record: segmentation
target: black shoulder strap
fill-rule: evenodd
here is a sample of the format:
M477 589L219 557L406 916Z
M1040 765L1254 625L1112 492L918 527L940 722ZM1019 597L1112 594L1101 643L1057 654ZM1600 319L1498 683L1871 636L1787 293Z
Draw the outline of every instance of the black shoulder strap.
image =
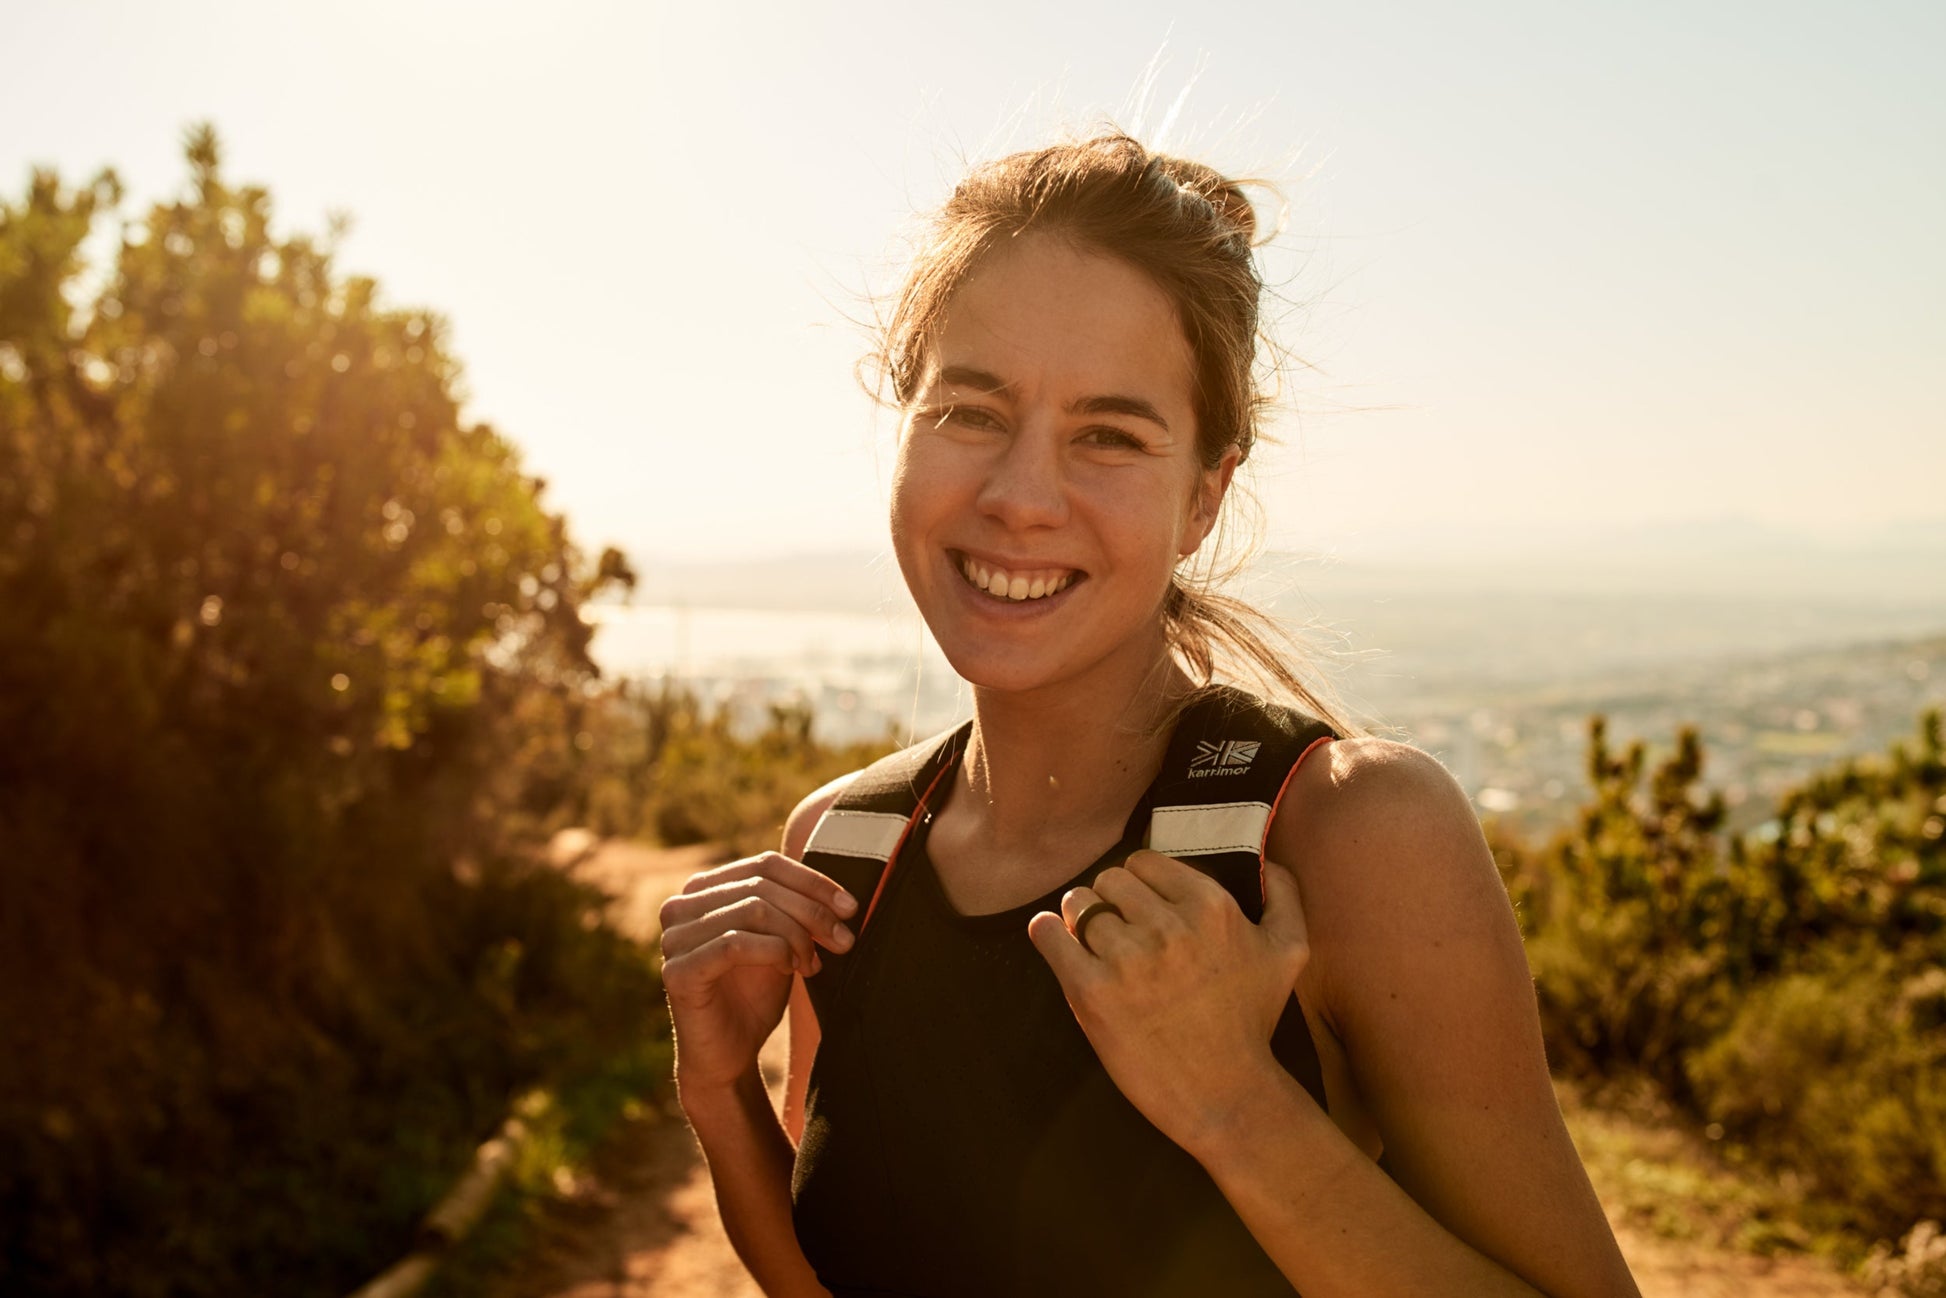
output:
M1158 778L1144 846L1187 861L1223 883L1252 923L1260 919L1263 905L1262 852L1271 820L1291 775L1307 752L1334 734L1325 723L1228 687L1210 687L1182 711ZM888 756L858 774L816 824L802 860L840 884L861 903L862 912L848 923L859 938L873 915L904 843L970 734L971 721L950 732ZM851 952L820 951L822 971L805 982L821 1022L828 1022Z
M1275 812L1299 764L1315 747L1336 737L1327 723L1228 687L1214 687L1190 704L1181 716L1156 784L1146 846L1190 863L1222 883L1252 922L1260 922L1263 909L1263 852ZM1321 1063L1301 1005L1294 992L1287 1000L1269 1043L1275 1058L1323 1106L1326 1102Z
M944 773L951 767L971 730L970 720L952 731L882 758L856 775L815 825L803 855L804 863L833 879L860 903L861 909L848 925L860 937L877 906L898 854ZM843 970L857 943L845 954L820 950L821 971L805 981L820 1020L829 1023L828 1004L844 981Z
M1211 687L1183 710L1154 789L1154 801L1145 847L1188 861L1225 885L1251 922L1260 920L1263 904L1262 853L1274 813L1297 766L1316 745L1336 736L1326 723L1229 687Z

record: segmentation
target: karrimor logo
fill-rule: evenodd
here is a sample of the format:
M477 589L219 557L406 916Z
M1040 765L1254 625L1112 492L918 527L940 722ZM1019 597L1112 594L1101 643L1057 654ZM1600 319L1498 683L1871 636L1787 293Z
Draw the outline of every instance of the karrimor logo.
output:
M1244 774L1257 755L1261 743L1254 741L1200 741L1188 772L1189 778Z

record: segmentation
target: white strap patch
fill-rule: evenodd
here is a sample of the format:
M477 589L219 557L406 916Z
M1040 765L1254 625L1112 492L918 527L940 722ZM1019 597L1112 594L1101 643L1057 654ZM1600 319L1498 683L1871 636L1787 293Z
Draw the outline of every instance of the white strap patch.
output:
M1237 851L1260 852L1272 813L1271 805L1255 801L1173 807L1157 807L1151 815L1148 848L1169 856L1184 857Z
M889 861L908 825L908 818L892 813L879 813L845 810L829 810L818 820L805 851Z

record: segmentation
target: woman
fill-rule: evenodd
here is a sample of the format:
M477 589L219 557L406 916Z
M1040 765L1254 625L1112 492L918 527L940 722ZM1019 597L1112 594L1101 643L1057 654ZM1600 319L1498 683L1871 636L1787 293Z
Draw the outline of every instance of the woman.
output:
M782 850L701 873L663 907L665 979L676 1031L678 1096L707 1156L730 1239L767 1294L1489 1294L1618 1295L1636 1291L1562 1123L1544 1062L1532 989L1514 919L1466 798L1437 762L1410 747L1366 738L1210 684L1214 660L1255 671L1322 712L1252 630L1244 606L1195 590L1182 569L1209 542L1266 403L1254 380L1260 293L1249 202L1219 174L1116 135L1009 157L973 172L941 212L896 304L882 357L903 418L890 522L901 570L940 647L973 689L975 718L960 732L810 795L789 820ZM789 1004L792 1063L783 1125L768 1104L755 1055ZM1173 825L1250 822L1243 841L1170 849ZM1213 879L1205 852L1238 851L1262 873L1247 889ZM1210 782L1270 767L1262 799L1225 801ZM1199 774L1199 806L1167 808L1163 785Z

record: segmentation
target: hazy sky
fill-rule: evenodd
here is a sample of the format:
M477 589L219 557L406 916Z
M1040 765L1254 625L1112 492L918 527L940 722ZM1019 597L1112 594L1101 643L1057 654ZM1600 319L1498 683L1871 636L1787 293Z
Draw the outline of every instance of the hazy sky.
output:
M1292 199L1291 230L1272 263L1292 302L1281 334L1314 367L1297 375L1285 445L1263 454L1258 483L1276 543L1350 548L1466 541L1488 527L1568 533L1642 520L1737 518L1842 533L1946 511L1946 6L1912 3L1363 0L1357 3L818 4L150 3L0 1L7 46L0 95L0 185L17 197L34 162L75 179L115 165L136 210L183 185L182 127L211 119L226 142L230 177L270 187L284 229L319 229L334 208L356 219L340 264L377 277L390 300L444 311L469 374L470 409L514 438L585 546L619 541L643 563L880 544L891 432L852 379L871 291L889 288L909 214L942 198L962 165L1107 115L1222 168L1276 177Z

